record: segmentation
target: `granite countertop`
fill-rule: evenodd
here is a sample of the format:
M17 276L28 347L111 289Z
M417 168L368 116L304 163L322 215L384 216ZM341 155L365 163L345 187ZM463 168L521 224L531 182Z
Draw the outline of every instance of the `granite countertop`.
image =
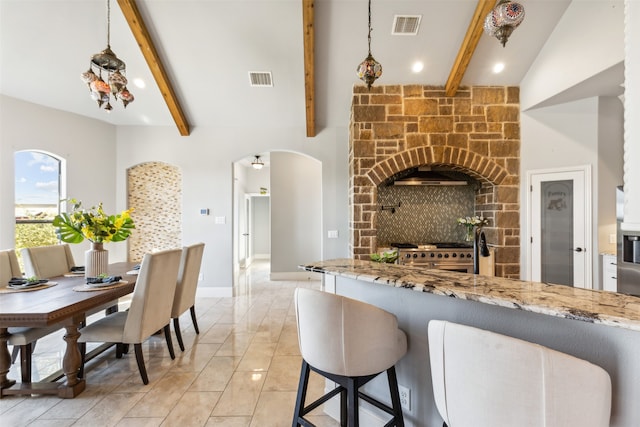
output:
M448 271L348 259L335 259L299 266L304 270L354 279L367 282L474 301L508 308L517 309L553 316L634 330L640 332L640 298L612 292L593 290L496 277L482 276Z

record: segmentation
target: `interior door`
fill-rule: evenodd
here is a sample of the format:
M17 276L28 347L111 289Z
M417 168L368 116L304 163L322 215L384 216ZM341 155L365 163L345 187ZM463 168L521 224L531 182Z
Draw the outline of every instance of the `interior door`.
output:
M531 280L539 282L559 284L584 288L592 288L591 265L592 256L591 233L590 170L587 166L575 169L552 171L539 171L530 173L530 210Z

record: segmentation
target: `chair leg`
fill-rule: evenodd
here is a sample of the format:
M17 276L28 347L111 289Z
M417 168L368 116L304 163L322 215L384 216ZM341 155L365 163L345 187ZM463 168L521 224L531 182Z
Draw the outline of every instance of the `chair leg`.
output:
M140 375L144 384L147 385L149 382L145 366L141 343L135 343L134 346L137 364L139 369Z
M117 343L115 344L116 358L118 359L122 358L123 354L123 349L124 345L121 343Z
M184 353L185 348L183 342L180 329L179 320L177 317L173 319L173 323L176 336L180 348Z
M20 346L16 345L14 345L12 351L11 360L11 364L14 364L20 354L20 350L21 350Z
M168 323L163 328L166 341L169 352L172 360L175 359L175 355L171 336L169 323Z
M348 378L346 387L347 391L347 423L348 427L358 427L359 425L358 388L353 378Z
M294 412L292 427L297 427L301 425L299 421L303 415L303 411L306 397L308 383L310 372L310 368L308 363L303 359L302 363L300 376L298 390Z
M404 423L402 409L399 394L395 366L393 366L387 370L387 374L390 391L393 413L395 420L395 427L404 427Z
M29 343L23 346L19 346L21 359L21 379L22 383L31 383L32 373L32 363L33 343Z
M197 334L199 334L199 329L198 324L196 318L195 309L195 305L194 305L190 307L190 312L193 326L196 333Z

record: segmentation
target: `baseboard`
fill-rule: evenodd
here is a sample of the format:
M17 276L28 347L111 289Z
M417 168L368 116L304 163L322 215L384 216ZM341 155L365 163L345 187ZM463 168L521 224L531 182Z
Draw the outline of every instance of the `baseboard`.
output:
M275 281L300 281L321 280L323 275L324 274L319 273L304 271L299 272L290 272L270 273L270 280Z
M232 297L233 295L233 287L198 287L196 291L196 298L211 298Z

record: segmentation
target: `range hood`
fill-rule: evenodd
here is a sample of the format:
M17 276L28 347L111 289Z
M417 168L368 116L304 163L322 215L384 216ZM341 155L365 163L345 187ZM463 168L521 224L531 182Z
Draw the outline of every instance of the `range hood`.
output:
M398 186L459 186L470 185L467 180L452 176L454 174L441 171L434 171L426 167L418 168L399 178L393 181L393 185Z

